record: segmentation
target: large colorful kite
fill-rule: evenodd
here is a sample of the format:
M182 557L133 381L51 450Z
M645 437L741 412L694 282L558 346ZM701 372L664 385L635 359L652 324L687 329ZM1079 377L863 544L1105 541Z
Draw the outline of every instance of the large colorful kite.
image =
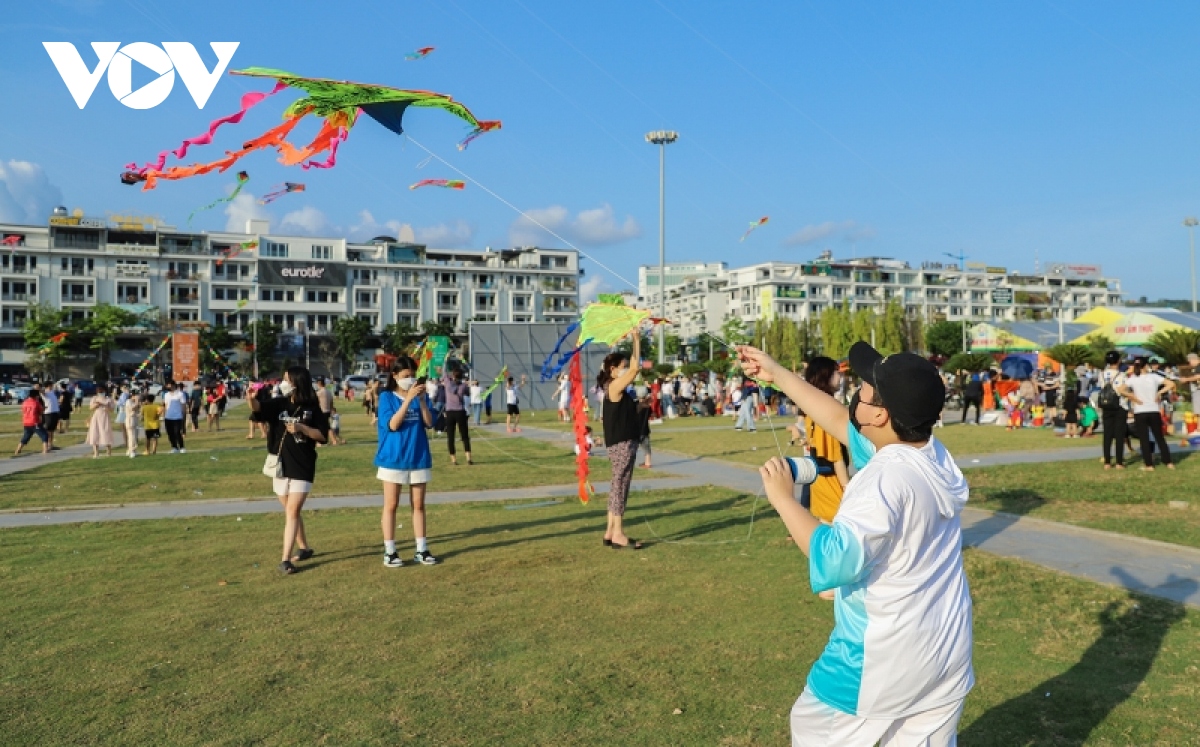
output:
M590 340L600 344L614 345L638 328L642 322L650 319L650 311L608 303L592 303L585 308L580 321L579 340Z
M266 205L287 194L297 192L302 192L306 190L306 185L302 183L285 182L281 185L277 185L259 200L259 204Z
M749 229L741 236L740 242L744 242L745 238L749 236L752 232L761 226L767 224L769 220L769 216L763 216L759 220L749 223Z
M187 222L190 228L193 217L197 213L206 211L222 203L230 202L238 196L248 181L249 177L247 171L240 171L237 175L237 184L234 190L227 196L219 198L208 204L192 211L188 217Z
M433 186L452 189L461 190L465 189L465 181L461 180L441 179L424 179L409 186L410 190L414 190L420 188Z
M411 53L405 55L405 60L415 60L422 59L436 49L431 46L420 48Z
M366 114L396 134L403 134L403 115L410 106L442 109L466 121L473 129L459 144L459 150L484 133L502 128L499 120L479 120L464 106L447 95L427 91L399 89L377 85L299 76L284 71L255 67L230 73L238 75L273 79L278 82L269 93L253 93L242 96L240 111L213 121L205 133L185 140L175 151L163 151L155 161L139 167L134 163L128 164L121 178L127 184L144 183L143 190L153 189L159 180L178 180L217 171L224 172L248 154L271 146L279 152L281 163L288 166L299 165L303 168L330 168L335 165L338 146L345 140L361 112ZM223 158L207 163L166 167L168 154L183 159L190 146L210 144L214 134L221 125L239 123L249 108L285 88L295 88L308 94L286 107L283 123L244 143L240 150L228 152ZM307 146L298 148L286 139L304 117L311 114L323 118L323 126ZM324 161L311 160L314 156L329 152Z

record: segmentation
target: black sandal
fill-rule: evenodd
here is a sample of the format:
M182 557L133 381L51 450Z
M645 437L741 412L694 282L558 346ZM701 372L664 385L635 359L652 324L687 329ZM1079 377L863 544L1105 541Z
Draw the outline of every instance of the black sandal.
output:
M604 538L603 541L603 545L606 547L611 547L613 543L611 539L609 538Z
M279 571L285 575L289 575L297 573L298 569L293 565L291 561L282 561L279 566Z
M292 559L295 561L306 561L310 559L315 555L315 551L310 548L301 548Z
M629 549L632 550L639 550L643 548L643 544L639 541L633 538L628 538L628 542L624 545L613 542L610 541L610 546L615 550Z

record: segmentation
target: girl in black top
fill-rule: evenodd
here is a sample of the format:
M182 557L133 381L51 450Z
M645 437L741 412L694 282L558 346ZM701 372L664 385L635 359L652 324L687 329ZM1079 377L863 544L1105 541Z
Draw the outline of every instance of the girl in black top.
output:
M281 396L270 398L270 390L264 386L250 401L252 411L260 415L268 426L268 450L279 457L283 476L274 479L274 490L286 513L281 572L291 574L297 571L292 561L307 560L315 554L308 544L300 511L312 489L317 458L316 445L327 443L329 426L327 416L321 411L308 369L297 366L287 370L279 387ZM299 548L293 556L293 548Z
M632 359L624 353L616 352L607 355L597 379L597 385L605 394L602 411L605 441L612 467L612 473L608 501L608 521L603 544L618 549L640 549L643 544L626 536L623 530L623 517L636 459L638 443L642 433L642 425L635 400L628 390L640 368L640 334L634 333Z

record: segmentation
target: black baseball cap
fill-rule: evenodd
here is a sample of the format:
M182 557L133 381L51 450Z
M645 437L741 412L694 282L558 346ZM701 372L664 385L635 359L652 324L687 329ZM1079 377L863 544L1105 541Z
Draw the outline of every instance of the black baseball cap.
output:
M851 367L857 375L878 391L880 400L894 422L905 428L916 429L936 423L942 412L945 400L945 384L933 363L914 353L899 353L884 357L868 343L859 341L852 346L848 356Z

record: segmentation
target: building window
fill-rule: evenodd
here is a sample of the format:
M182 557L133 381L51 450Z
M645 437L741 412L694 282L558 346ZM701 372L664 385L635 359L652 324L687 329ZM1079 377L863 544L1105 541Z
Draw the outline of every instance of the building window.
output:
M267 240L261 242L260 256L268 257L285 258L288 256L288 247L286 243Z
M225 288L221 287L214 287L212 296L214 300L225 300Z
M326 245L314 245L312 248L312 259L323 259L327 260L332 258L333 252L333 247Z

